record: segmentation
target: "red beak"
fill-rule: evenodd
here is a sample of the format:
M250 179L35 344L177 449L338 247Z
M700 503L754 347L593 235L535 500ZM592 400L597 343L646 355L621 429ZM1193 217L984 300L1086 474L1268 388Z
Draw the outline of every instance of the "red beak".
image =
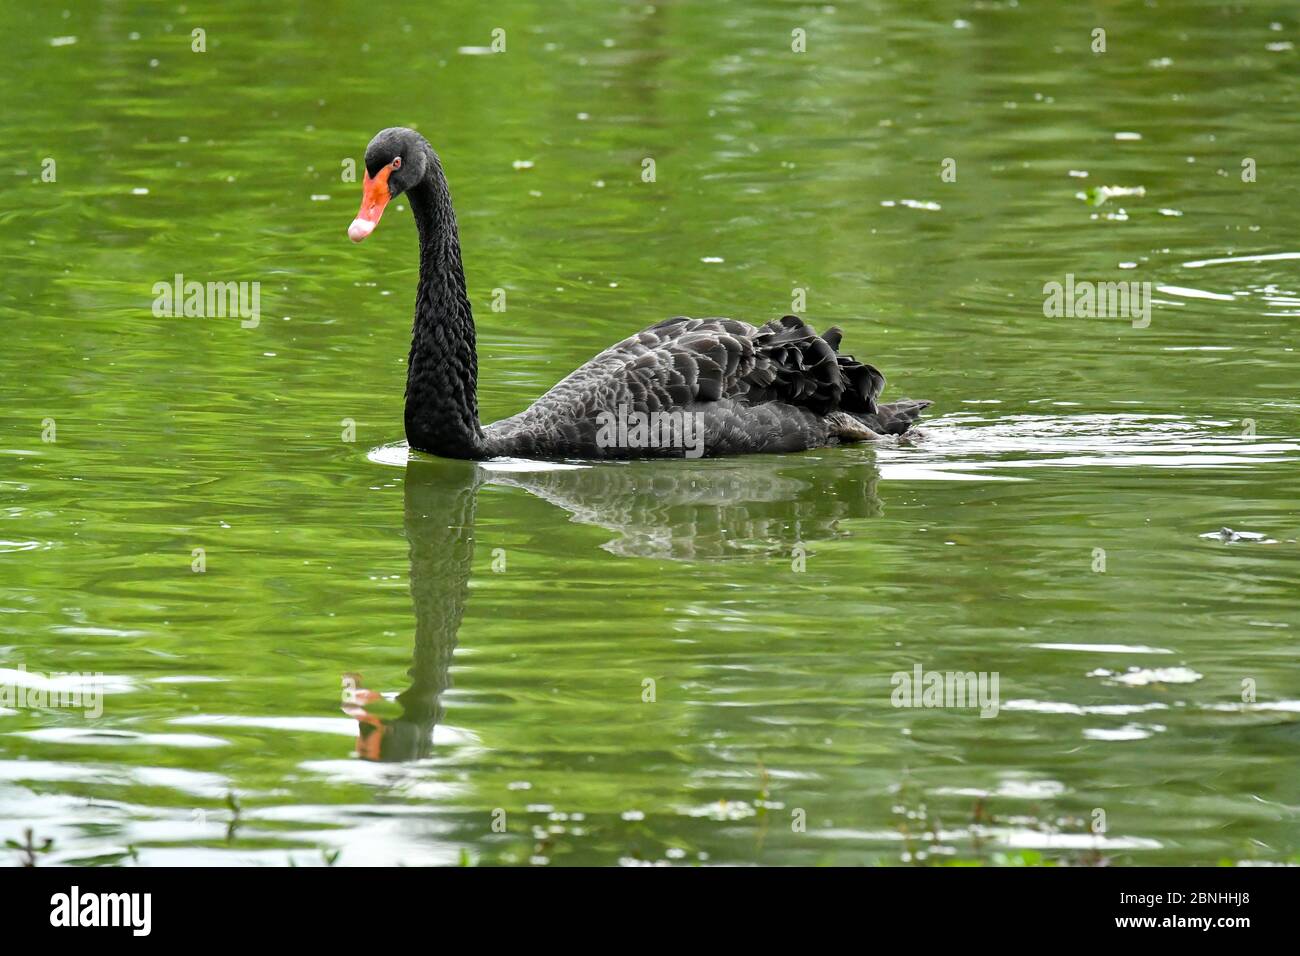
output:
M363 185L363 198L357 216L348 228L349 238L355 242L360 242L372 232L380 220L384 209L390 198L388 180L392 170L392 165L386 165L372 178L367 172Z

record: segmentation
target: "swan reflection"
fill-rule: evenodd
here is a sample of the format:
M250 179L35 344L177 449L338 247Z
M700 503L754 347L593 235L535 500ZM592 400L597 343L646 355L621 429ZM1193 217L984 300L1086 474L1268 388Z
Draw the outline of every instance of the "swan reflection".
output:
M359 685L357 675L344 675L346 713L358 720L357 754L364 759L388 762L418 759L431 755L434 729L442 716L441 696L450 683L450 666L467 600L474 554L474 527L479 488L485 484L519 489L557 506L572 521L609 530L613 536L601 546L615 555L665 560L700 561L797 554L795 548L847 534L841 520L876 516L882 512L876 489L878 474L870 458L854 456L819 459L800 457L660 462L647 461L531 471L497 465L413 458L407 463L404 484L404 527L409 549L410 585L416 623L409 687L395 698L401 714L390 719L370 713L365 706L381 697Z

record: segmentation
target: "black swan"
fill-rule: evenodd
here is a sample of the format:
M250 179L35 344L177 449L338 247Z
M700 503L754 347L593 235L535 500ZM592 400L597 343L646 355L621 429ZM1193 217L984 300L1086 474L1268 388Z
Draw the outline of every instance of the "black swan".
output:
M463 271L456 219L441 161L425 138L411 129L396 127L380 131L366 148L363 203L347 234L356 243L370 235L391 198L407 193L419 234L420 268L405 397L405 431L410 447L449 458L477 460L506 456L545 459L671 457L793 451L906 433L930 401L903 400L882 406L876 402L886 381L877 369L838 352L842 332L834 327L821 336L798 316L788 315L759 327L726 318L672 317L610 347L569 375L521 413L482 427L477 413L475 329Z

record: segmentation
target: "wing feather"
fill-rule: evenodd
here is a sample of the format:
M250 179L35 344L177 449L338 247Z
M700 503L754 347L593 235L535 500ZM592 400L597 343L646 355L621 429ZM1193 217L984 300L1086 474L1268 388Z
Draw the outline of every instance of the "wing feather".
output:
M800 317L788 315L759 327L733 319L671 317L605 350L565 378L522 413L489 427L502 440L531 434L544 447L547 435L561 437L575 448L590 443L597 415L624 406L630 411L654 412L676 409L719 410L720 427L763 430L782 427L780 422L809 413L824 418L838 411L874 416L885 379L877 369L838 352L842 333L835 327L822 337ZM761 406L774 415L758 414Z

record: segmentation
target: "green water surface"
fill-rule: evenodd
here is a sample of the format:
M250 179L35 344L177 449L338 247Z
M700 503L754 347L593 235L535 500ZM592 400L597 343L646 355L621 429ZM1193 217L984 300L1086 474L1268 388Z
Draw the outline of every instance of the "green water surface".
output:
M1300 149L1297 9L1285 3L783 2L125 3L65 0L0 8L0 196L0 687L0 839L53 841L41 864L1103 863L1297 862L1300 570L1298 363ZM935 400L922 439L770 457L569 467L406 460L401 396L417 266L415 229L401 200L361 247L345 238L361 189L347 174L377 129L416 125L441 152L456 202L478 332L483 419L510 416L602 347L674 313L765 321L795 309L888 375L887 396ZM155 315L155 284L186 280L260 283L257 319ZM996 716L969 706L895 707L896 678L918 668L997 677ZM1045 283L1149 282L1147 317L1045 316ZM102 691L101 715L41 700L41 693Z

